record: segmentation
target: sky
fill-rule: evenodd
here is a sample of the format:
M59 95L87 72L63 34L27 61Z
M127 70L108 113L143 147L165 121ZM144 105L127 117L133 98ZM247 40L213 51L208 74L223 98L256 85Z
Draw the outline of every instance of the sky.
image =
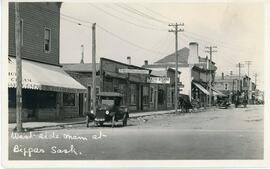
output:
M263 89L264 79L264 8L263 4L257 2L241 3L201 3L160 2L146 1L149 3L126 3L125 1L116 3L73 3L63 2L61 9L60 44L60 63L79 63L81 59L81 45L84 44L84 61L87 63L92 62L92 23L96 23L96 54L98 63L100 57L104 57L127 63L126 57L130 55L132 64L140 66L144 64L144 60L148 60L149 65L175 51L175 37L172 32L168 32L170 23L185 23L181 28L185 30L179 33L178 48L188 47L189 42L198 42L199 46L199 54L202 58L208 55L205 51L205 46L217 46L217 52L213 54L213 60L218 67L217 76L223 72L228 75L231 70L234 74L238 74L238 68L235 66L239 63L243 64L241 70L241 74L247 74L248 68L246 61L251 61L250 70L250 77L254 80L254 74L257 73L257 82L258 88Z

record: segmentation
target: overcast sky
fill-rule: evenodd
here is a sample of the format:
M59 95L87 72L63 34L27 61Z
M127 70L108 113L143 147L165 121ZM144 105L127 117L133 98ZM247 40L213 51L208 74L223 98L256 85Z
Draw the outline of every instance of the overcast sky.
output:
M258 73L258 87L263 89L264 65L264 4L254 3L168 3L119 3L115 4L111 3L63 3L61 9L60 61L62 63L79 63L81 58L81 45L85 45L85 62L92 62L91 44L92 42L91 23L97 22L97 42L97 62L101 56L126 63L126 56L132 56L132 63L139 66L143 65L144 60L148 60L150 64L175 51L175 40L174 34L168 31L169 28L168 23L182 22L185 24L184 31L179 34L179 48L188 47L188 42L199 42L199 56L206 57L205 46L217 46L218 52L213 54L213 59L218 68L217 74L223 72L228 75L230 71L238 74L237 63L245 64L241 71L242 74L247 74L247 66L244 61L252 61L250 68L250 76L254 79L254 73ZM81 19L79 21L74 19L73 17ZM81 25L75 24L80 23Z

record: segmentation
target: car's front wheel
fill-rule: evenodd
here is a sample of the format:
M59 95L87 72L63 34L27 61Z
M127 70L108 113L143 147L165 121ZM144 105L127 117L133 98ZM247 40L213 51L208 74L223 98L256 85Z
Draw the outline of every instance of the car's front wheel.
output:
M127 124L127 120L128 118L126 113L123 118L123 126L126 126Z
M113 115L112 118L112 129L115 125L115 115Z

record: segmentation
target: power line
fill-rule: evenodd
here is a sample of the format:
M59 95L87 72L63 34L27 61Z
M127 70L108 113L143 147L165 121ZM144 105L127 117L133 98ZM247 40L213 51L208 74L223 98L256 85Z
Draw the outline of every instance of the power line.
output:
M164 55L166 54L156 51L146 48L143 47L132 42L125 39L110 31L106 29L100 25L97 25L100 29L116 38L129 44L138 48L142 49L146 51L160 54Z
M134 19L138 19L138 20L143 22L147 22L146 24L154 27L158 26L150 23L149 24L149 20L145 20L145 19L141 17L137 17L137 14L136 16L131 14L131 13L125 10L124 10L116 4L114 3L113 5L117 8L111 7L109 8L111 8L115 11L119 13L124 16L128 16ZM164 29L165 31L165 28Z
M136 26L140 28L151 30L164 31L163 29L158 29L153 27L149 27L135 23L129 21L118 16L108 12L104 10L93 4L91 4L91 6L97 9L110 16L119 20L123 22L128 23L132 25Z
M130 12L145 18L148 19L164 24L166 24L169 22L161 20L154 17L150 15L140 11L137 9L131 7L123 3L122 2L122 7L119 3L118 6Z
M165 19L167 19L172 22L176 22L174 20L164 15L162 15L162 14L157 12L142 5L140 5L140 6L149 11L153 13L154 14L156 14L164 18Z

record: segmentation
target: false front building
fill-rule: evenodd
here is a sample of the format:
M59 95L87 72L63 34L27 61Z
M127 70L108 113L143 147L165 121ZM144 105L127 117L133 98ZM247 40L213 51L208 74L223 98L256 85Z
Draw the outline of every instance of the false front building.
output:
M76 97L79 93L86 92L86 88L84 87L65 72L59 64L59 41L60 19L60 11L61 3L55 2L45 2L43 3L19 3L19 11L21 20L20 24L21 30L21 45L22 67L22 115L23 121L29 121L52 120L61 119L67 117L74 117L79 115L79 107L77 106ZM15 3L9 3L9 36L8 65L8 84L9 118L9 122L15 122L16 116L16 85L16 58L15 35Z
M130 59L128 63L123 63L113 60L105 58L100 58L100 60L96 67L97 72L96 76L97 86L97 91L104 92L117 92L122 94L123 98L121 104L128 106L130 112L140 112L154 110L158 110L173 109L172 89L174 88L174 69L151 70L130 64ZM74 63L72 64L63 64L64 70L68 73L87 88L88 88L88 94L84 96L83 102L84 108L88 112L91 108L92 98L91 94L92 82L92 63ZM166 79L166 82L162 81L162 79Z

